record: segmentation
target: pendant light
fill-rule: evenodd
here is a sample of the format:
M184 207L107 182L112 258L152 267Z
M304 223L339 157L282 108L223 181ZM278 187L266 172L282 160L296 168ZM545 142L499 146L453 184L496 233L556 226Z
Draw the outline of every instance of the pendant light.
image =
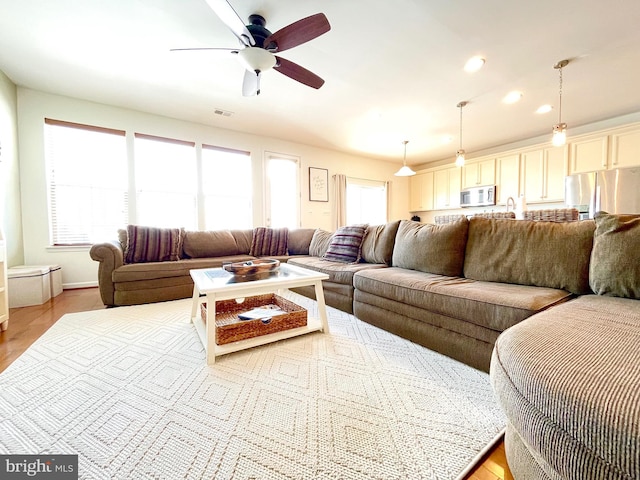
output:
M459 143L460 148L456 151L456 160L455 162L456 166L460 167L464 166L465 162L465 151L462 147L462 108L469 103L466 101L462 101L457 104L458 109L460 107L460 132L459 139L460 145Z
M563 84L562 69L569 64L569 60L561 60L554 65L554 69L559 70L559 96L558 113L559 111L558 123L553 126L552 144L555 146L563 146L566 142L566 132L567 124L562 122L562 90Z
M406 148L408 141L409 140L405 140L404 142L403 140L404 147L404 151L403 166L393 175L398 176L412 176L416 174L416 172L406 165Z

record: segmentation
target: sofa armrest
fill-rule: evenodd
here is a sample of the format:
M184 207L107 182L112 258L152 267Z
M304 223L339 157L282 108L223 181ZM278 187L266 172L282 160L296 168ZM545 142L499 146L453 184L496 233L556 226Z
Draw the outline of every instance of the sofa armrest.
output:
M124 253L120 243L116 240L92 245L89 253L92 259L99 262L98 275L98 283L102 300L105 305L110 306L114 306L114 294L113 271L124 264Z

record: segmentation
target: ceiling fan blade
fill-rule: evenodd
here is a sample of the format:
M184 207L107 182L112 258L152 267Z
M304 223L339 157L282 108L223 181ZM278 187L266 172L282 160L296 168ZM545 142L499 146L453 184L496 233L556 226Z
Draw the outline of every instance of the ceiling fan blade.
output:
M252 72L248 70L245 70L243 82L242 92L243 96L254 96L260 94L260 82L261 72Z
M264 42L264 48L274 51L281 52L295 47L311 40L329 31L331 27L326 17L323 13L319 13L299 20L277 31L268 37Z
M251 46L255 45L255 41L253 37L246 27L244 23L229 3L225 0L206 0L208 4L216 14L234 34L244 46Z
M280 57L276 56L277 62L273 68L284 75L289 77L312 88L319 89L324 84L324 80L312 72L295 63Z

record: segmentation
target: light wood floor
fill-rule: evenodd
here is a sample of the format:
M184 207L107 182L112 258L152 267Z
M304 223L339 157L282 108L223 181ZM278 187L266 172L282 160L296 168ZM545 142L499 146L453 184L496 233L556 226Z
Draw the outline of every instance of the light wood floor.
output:
M69 313L101 309L105 308L100 298L98 288L88 288L86 289L63 290L63 293L42 305L10 309L9 326L8 330L0 333L0 372L2 372L51 326L64 314ZM464 480L513 480L506 461L503 441L499 442L493 450L489 452L484 460Z

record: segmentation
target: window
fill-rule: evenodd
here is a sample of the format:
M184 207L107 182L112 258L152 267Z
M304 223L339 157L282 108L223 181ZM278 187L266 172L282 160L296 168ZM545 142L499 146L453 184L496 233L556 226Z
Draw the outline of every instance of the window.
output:
M46 157L48 172L48 187L50 218L50 240L53 245L78 245L95 243L113 237L117 229L128 223L128 184L126 143L124 131L45 119Z
M376 225L387 223L387 189L386 182L351 178L347 178L346 205L347 214L346 219L348 225L353 224L365 224Z
M202 154L202 185L204 197L205 229L209 230L218 229L244 229L253 227L253 218L252 205L253 189L251 169L251 158L248 152L239 151L203 145Z
M182 227L192 230L197 230L197 177L195 143L176 140L135 133L135 174L136 196L136 224L160 227Z
M299 158L268 154L265 167L267 179L266 186L266 203L265 201L267 225L276 228L288 227L295 228L299 226L299 163Z

